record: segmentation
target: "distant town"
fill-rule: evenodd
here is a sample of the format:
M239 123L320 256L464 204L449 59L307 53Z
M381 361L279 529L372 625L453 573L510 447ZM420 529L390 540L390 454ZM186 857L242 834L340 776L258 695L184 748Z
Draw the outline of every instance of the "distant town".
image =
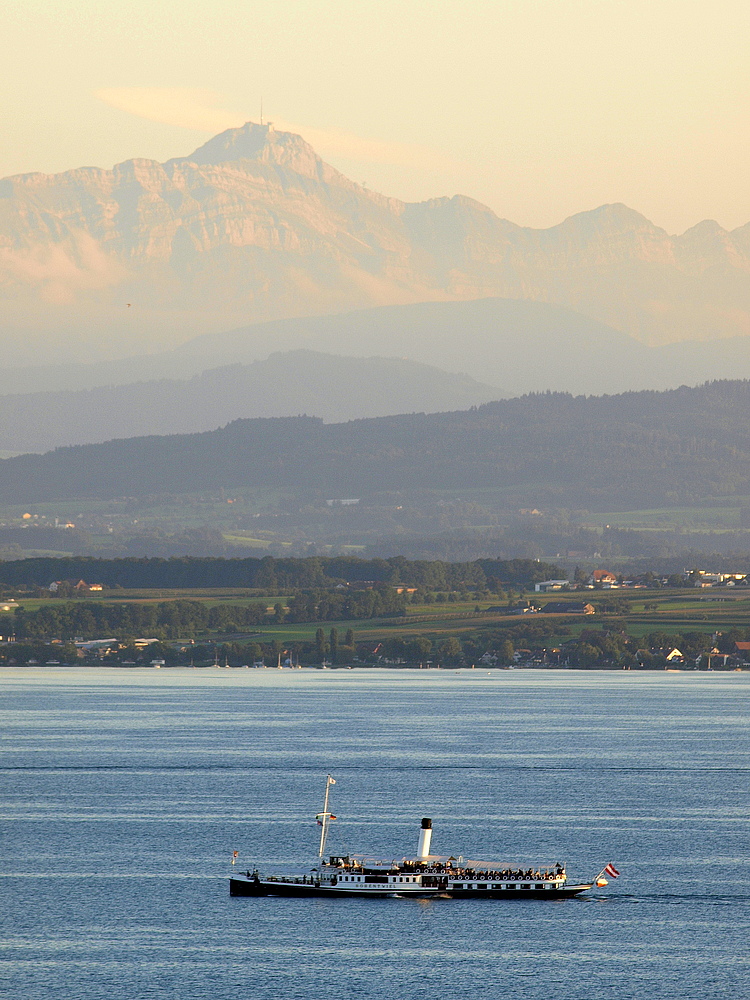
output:
M750 579L747 574L697 568L670 575L647 573L629 578L604 568L563 576L554 565L531 560L478 560L472 563L412 562L405 560L314 559L265 559L257 560L188 559L178 560L78 560L78 566L100 574L97 578L40 576L59 565L55 560L24 560L0 565L0 665L106 665L126 667L352 668L359 667L740 670L750 667Z

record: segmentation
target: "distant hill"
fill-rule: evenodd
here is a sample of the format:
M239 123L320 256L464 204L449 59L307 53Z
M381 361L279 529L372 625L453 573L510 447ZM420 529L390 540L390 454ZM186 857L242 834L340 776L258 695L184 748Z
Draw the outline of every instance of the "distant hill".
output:
M49 499L134 497L253 486L352 498L371 491L407 489L431 490L491 487L512 496L520 505L612 509L696 503L708 496L733 496L750 494L750 381L734 381L668 391L631 393L610 397L575 397L551 393L493 402L468 411L394 416L327 425L311 417L240 420L208 433L139 438L61 449L42 456L29 455L0 461L0 500L7 503L31 503Z
M301 349L288 353L276 353L264 361L206 371L186 381L164 380L63 392L0 396L0 450L45 452L62 445L92 443L147 434L173 434L215 429L235 419L308 414L333 422L404 412L434 412L468 407L502 397L502 391L464 376L448 374L436 368L403 359L335 357Z
M0 370L0 394L91 388L163 379L188 379L221 365L246 365L266 358L272 353L304 349L339 356L407 358L425 365L453 373L465 373L484 384L495 385L503 396L546 390L594 394L695 385L710 379L750 377L750 336L707 342L691 342L653 347L564 307L539 302L489 298L466 302L433 302L375 308L336 315L272 321L217 334L203 335L167 352L92 364L39 365ZM365 409L334 412L319 409L333 401L328 397L302 408L327 419L374 415L385 411ZM164 426L142 422L143 433L162 433ZM444 409L468 404L469 398L447 400ZM392 406L391 413L411 409L410 402ZM411 385L416 396L422 391L417 378ZM427 401L416 409L435 409ZM301 412L291 404L286 414Z
M249 123L219 135L189 155L162 162L134 158L110 169L83 167L53 176L33 172L0 180L0 326L6 363L17 366L37 359L40 349L53 362L120 357L175 345L196 334L292 316L323 315L380 305L502 297L558 304L651 344L750 335L750 224L728 233L713 221L702 222L681 235L670 235L627 206L614 204L579 213L546 230L527 229L497 216L491 209L461 195L410 204L367 190L324 163L300 136Z
M399 354L501 386L511 395L550 390L590 394L616 393L631 390L671 388L719 379L750 378L750 335L710 342L690 342L650 347L615 329L560 305L511 299L488 298L465 302L432 302L385 307L332 316L279 321L196 338L171 352L172 364L201 366L216 355L247 362L279 346L289 349L304 347L337 354Z

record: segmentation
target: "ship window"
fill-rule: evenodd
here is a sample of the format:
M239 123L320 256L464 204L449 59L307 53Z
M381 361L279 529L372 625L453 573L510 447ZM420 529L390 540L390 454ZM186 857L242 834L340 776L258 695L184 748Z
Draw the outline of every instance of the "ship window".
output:
M453 889L463 889L463 884L461 883L457 883L453 885Z
M544 889L544 885L542 884L536 884L535 888L538 890L543 889Z
M528 884L522 884L521 887L521 889L529 889L532 887Z
M502 885L498 884L493 884L492 888L495 889L500 889Z

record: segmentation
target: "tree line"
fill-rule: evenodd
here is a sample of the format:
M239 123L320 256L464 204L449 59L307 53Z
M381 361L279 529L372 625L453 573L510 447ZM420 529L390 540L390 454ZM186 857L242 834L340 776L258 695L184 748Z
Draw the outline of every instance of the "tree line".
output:
M200 633L215 631L221 633L246 631L264 625L339 620L357 620L404 615L406 598L387 586L375 589L344 594L319 590L293 596L287 608L278 601L271 610L263 603L209 605L206 601L179 600L150 603L48 602L34 612L19 607L12 613L13 631L17 640L33 640L114 637L153 637L167 639L191 638Z
M46 588L53 581L71 579L127 589L192 589L239 588L281 590L334 587L338 585L366 583L419 588L432 591L454 591L484 589L492 584L527 586L544 579L560 577L562 570L556 565L529 559L482 559L466 562L451 562L439 560L408 560L400 556L388 558L326 557L278 558L266 556L262 558L181 557L167 558L148 558L44 557L0 562L0 583L10 587L20 586Z

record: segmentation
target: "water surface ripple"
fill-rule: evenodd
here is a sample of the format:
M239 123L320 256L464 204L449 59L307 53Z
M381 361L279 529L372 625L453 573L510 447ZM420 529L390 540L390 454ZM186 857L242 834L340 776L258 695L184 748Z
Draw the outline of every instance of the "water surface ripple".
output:
M378 998L382 1000L506 997L534 1000L734 998L750 994L750 909L745 890L749 863L750 674L653 674L556 671L312 671L27 669L0 672L0 892L0 996L21 1000L135 1000L139 998ZM420 817L433 816L435 850L512 864L566 861L571 878L589 878L613 860L623 876L605 889L568 901L476 901L231 899L227 887L232 850L238 850L240 868L261 864L284 870L313 863L324 776L329 770L336 778L331 850L391 857L415 852Z

